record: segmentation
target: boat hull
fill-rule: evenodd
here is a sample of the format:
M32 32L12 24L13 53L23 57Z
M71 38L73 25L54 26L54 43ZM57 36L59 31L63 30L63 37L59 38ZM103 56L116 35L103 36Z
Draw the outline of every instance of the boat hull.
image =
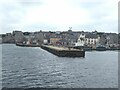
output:
M16 43L16 46L27 47L41 47L39 45L29 44L31 45L24 44Z
M106 48L104 47L96 47L96 51L106 51Z

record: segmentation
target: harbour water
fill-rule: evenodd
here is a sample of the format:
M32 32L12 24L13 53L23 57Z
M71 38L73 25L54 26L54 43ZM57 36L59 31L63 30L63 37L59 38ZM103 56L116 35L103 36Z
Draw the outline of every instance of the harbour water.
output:
M16 46L13 44L6 44L2 45L2 87L13 88L34 88L38 87L49 88L81 88L117 88L118 86L118 51L91 51L86 52L85 57L86 58L72 58L62 57L58 57L38 47L20 47Z

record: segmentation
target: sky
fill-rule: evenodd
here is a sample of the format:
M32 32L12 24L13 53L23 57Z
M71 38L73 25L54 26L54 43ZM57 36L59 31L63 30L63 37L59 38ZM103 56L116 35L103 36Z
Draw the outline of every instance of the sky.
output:
M104 32L110 32L117 33L118 31L118 1L120 0L0 0L0 34L7 33L17 30L25 32L28 31L28 32L41 31L39 30L46 31L67 31L71 26L73 31L87 31L91 32L97 30L95 31Z

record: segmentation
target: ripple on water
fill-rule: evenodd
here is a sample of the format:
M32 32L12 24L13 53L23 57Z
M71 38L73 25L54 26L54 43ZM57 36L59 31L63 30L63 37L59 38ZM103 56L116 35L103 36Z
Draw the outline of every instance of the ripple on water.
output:
M6 87L22 87L26 88L37 87L56 87L69 88L67 87L76 88L100 88L107 88L109 87L114 88L118 86L118 66L117 59L118 61L117 53L115 52L105 51L107 52L86 52L86 54L85 58L72 58L58 57L44 50L37 48L17 47L14 45L4 45L3 48L3 56L2 74L2 78L3 86Z

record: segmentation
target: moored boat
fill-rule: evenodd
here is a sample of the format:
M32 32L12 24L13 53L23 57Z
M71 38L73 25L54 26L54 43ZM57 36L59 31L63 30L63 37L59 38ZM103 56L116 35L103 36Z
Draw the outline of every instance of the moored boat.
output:
M27 47L40 47L40 45L32 44L26 44L20 43L16 43L16 46Z
M102 45L100 45L96 47L96 50L99 51L106 51L106 47Z

